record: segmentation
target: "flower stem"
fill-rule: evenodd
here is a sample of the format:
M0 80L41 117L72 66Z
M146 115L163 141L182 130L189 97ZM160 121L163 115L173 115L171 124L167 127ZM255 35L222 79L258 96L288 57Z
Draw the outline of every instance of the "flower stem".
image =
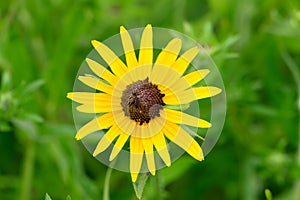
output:
M109 197L109 184L112 171L112 168L108 167L105 178L104 189L103 196L103 200L107 200L111 199Z
M32 142L28 142L27 145L24 157L24 161L22 178L20 196L19 200L28 200L30 199L30 195L31 183L32 176L34 165L34 158L35 150L34 145Z

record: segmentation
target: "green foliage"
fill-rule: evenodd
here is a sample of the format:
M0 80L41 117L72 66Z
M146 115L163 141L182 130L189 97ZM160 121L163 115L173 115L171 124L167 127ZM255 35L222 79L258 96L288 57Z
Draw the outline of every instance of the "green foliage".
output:
M51 198L46 192L45 199L46 200L51 200Z
M141 174L140 174L136 182L134 183L133 184L134 189L137 197L139 199L141 199L143 195L144 188L146 185L148 179L150 175L151 174L145 173Z
M45 198L45 200L52 200L50 196L46 193ZM71 197L68 195L66 198L66 200L71 200Z
M265 189L265 195L267 200L272 200L272 194L270 190L269 189Z
M156 1L134 0L92 1L51 0L39 1L35 0L0 1L0 159L0 199L8 200L15 199L21 200L50 199L65 199L68 194L74 199L102 199L106 168L89 154L80 142L75 141L74 136L76 131L72 121L71 102L65 98L67 92L71 91L78 68L91 49L90 40L94 39L103 40L117 33L121 24L129 28L142 27L151 22L153 26L170 28L187 34L203 45L215 61L223 77L227 95L228 108L225 127L218 143L211 153L200 163L184 156L167 168L158 171L158 177L150 177L144 191L144 199L270 199L300 199L300 140L300 109L300 53L300 6L297 0L283 1L275 0L255 1L215 0L164 0ZM129 174L113 171L110 183L110 199L136 199Z

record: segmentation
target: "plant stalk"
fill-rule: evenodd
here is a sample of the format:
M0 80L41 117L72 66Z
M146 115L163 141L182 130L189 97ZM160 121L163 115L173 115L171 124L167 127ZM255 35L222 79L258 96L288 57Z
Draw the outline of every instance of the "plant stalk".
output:
M105 178L104 189L103 196L103 200L107 200L111 199L109 197L109 187L110 179L112 171L112 168L108 167Z

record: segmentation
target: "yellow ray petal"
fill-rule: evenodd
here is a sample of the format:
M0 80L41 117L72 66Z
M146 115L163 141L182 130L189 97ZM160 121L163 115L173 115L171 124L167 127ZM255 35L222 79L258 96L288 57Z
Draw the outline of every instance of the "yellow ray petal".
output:
M118 154L122 149L128 139L129 135L128 135L124 133L120 130L120 135L116 142L110 155L109 161L112 161Z
M76 102L83 104L93 104L97 105L106 104L111 104L111 98L112 96L108 94L103 93L99 93L81 92L70 92L72 93L67 93L67 98L71 99Z
M114 108L113 113L115 121L115 122L118 126L124 133L125 134L130 135L134 133L135 131L136 125L135 121L132 120L128 117L124 115L124 110L123 112L122 108L119 110L115 110L115 105Z
M163 130L163 132L167 138L168 138L173 142L183 149L189 154L196 159L200 161L204 159L203 153L201 148L199 144L184 130L179 126L170 122L166 122L166 124Z
M140 171L143 159L144 149L142 141L142 139L140 138L135 137L131 136L130 141L130 169L132 180L132 182L136 182L137 176Z
M165 139L162 132L159 132L151 138L152 141L158 153L166 165L169 167L171 164L170 156L168 150Z
M120 28L120 33L123 47L125 55L127 67L130 69L131 69L137 66L138 64L136 56L134 50L133 44L130 36L127 30L122 26Z
M113 92L113 87L104 83L100 80L94 77L90 76L79 76L79 78L78 79L85 84L90 87L106 93L111 95Z
M67 98L71 99L76 102L83 104L77 107L77 110L81 112L91 113L95 113L108 112L112 111L111 100L111 95L103 93L99 93L79 92L73 92L67 94Z
M118 78L109 71L104 67L97 62L91 59L87 58L86 57L86 61L90 68L98 77L102 78L112 85L114 85L118 82Z
M160 84L156 84L158 85L158 89L160 90L162 94L169 95L173 94L173 92L167 87Z
M185 72L189 65L199 52L199 48L198 47L194 47L188 50L180 56L172 66L172 68L179 72L181 74L183 74Z
M140 65L147 64L149 64L153 62L153 45L152 40L153 38L152 27L149 23L145 28L142 35L141 40L139 53L139 57L138 61Z
M87 103L76 107L77 110L81 112L88 113L98 113L111 112L112 108L111 109L111 104L101 104Z
M96 40L92 40L91 42L93 47L96 48L100 45L101 45L101 42L100 42Z
M94 157L106 150L109 146L114 140L117 136L119 136L121 131L120 130L116 124L115 124L108 130L98 143L93 153L93 155Z
M194 95L190 95L189 98L183 96L183 92L177 94L173 93L169 93L169 94L164 96L163 99L164 103L168 105L177 105L189 103L194 100ZM190 101L185 100L187 99L190 99Z
M209 86L200 86L202 87L198 87L190 89L191 90L192 90L196 97L196 99L201 99L214 96L220 93L221 93L222 90L220 88ZM190 90L185 91L188 93L189 91Z
M186 151L189 154L196 159L200 161L204 160L204 157L203 152L199 144L194 140L192 142Z
M176 94L166 95L167 96L163 97L163 101L167 104L173 105L186 104L198 99L201 99L214 96L220 93L222 90L216 87L208 86L200 86L202 87L192 88Z
M181 48L181 44L182 44L180 39L176 38L172 40L167 44L167 45L159 54L157 58L155 63L157 64L161 64L167 66L171 66L175 61L178 56L179 52Z
M135 129L132 133L132 137L133 136L140 138L150 138L162 130L165 121L164 112L163 110L160 110L160 117L155 117L155 118L150 120L150 121L146 126L145 124L141 126L135 124Z
M99 130L106 129L110 127L114 124L114 119L112 113L106 113L101 116L94 119L89 122L79 129L76 135L76 139L79 140L92 133Z
M152 64L146 64L144 65L135 67L134 69L130 71L127 75L129 75L130 79L133 82L131 82L128 80L126 80L122 79L122 81L124 80L125 82L131 84L129 83L135 82L139 80L144 80L148 77L150 76L152 68Z
M156 84L161 84L173 91L177 91L177 87L173 87L173 85L175 82L180 80L181 75L177 72L171 68L164 65L158 64L154 64L150 77L150 82L152 82ZM185 80L181 81L184 85Z
M198 70L188 74L183 77L189 84L191 86L201 81L209 72L209 70L207 69L201 69L203 70Z
M116 76L121 77L127 72L127 68L126 66L111 49L104 44L93 39L92 44L99 54L105 61L110 67L112 71Z
M211 124L208 122L202 119L198 118L195 117L179 111L172 110L165 108L164 110L166 114L166 119L171 122L178 124L185 124L191 126L203 128L207 128L211 127Z
M155 169L156 171L155 163L154 159L153 146L152 142L150 138L143 138L142 140L145 152L146 159L148 167L149 170L152 175L155 175Z

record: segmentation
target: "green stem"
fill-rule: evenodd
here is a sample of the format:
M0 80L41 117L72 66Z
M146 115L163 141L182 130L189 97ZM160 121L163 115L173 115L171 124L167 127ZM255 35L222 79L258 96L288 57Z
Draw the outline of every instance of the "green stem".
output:
M21 188L20 195L20 200L28 200L30 199L31 181L34 168L34 162L35 148L33 143L32 142L28 142L27 144L25 153L24 158L24 162L22 176Z
M109 197L109 184L112 171L112 168L108 167L106 174L104 186L103 199L103 200L107 200L111 199Z

